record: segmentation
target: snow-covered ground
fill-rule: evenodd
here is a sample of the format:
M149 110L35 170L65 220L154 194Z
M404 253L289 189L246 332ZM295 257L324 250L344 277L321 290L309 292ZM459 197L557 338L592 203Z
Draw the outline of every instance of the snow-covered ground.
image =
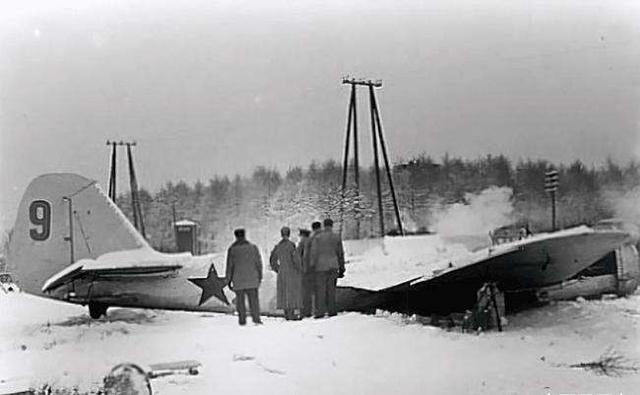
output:
M170 376L152 380L155 394L269 393L280 394L557 394L561 393L636 394L640 392L640 372L627 372L618 377L599 375L592 371L568 367L572 364L594 361L611 349L626 359L626 367L640 364L640 294L621 299L559 303L511 316L505 332L491 332L478 335L460 333L422 325L407 317L383 314L372 316L350 313L328 319L291 322L278 318L264 318L265 326L238 327L235 316L228 315L111 308L108 318L95 321L90 319L85 308L22 294L1 294L0 299L0 378L5 384L20 381L36 386L46 383L63 387L77 386L82 391L96 390L113 365L126 361L143 364L190 359L201 360L203 367L199 376Z

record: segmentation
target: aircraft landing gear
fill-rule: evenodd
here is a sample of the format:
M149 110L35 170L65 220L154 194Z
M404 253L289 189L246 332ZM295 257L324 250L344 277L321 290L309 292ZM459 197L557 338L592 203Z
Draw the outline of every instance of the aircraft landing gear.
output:
M91 318L96 319L100 318L101 316L106 315L106 313L108 306L104 304L95 302L90 302L88 306L89 306L89 314Z

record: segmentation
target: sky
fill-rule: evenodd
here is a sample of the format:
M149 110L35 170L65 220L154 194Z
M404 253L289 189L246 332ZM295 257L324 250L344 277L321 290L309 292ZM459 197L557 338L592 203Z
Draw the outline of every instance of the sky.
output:
M440 159L446 153L467 158L502 153L513 159L538 158L567 162L577 159L596 165L610 157L623 163L640 157L640 1L401 1L395 0L315 1L199 1L179 2L164 0L0 1L0 227L11 227L21 195L32 177L49 172L77 172L107 185L109 154L107 139L137 141L134 154L140 186L154 191L169 180L206 181L216 175L248 174L258 164L284 170L327 159L341 160L349 89L340 82L343 76L384 80L377 93L385 135L392 160L426 154ZM364 90L358 92L362 164L371 160L370 127ZM118 189L126 190L123 150Z

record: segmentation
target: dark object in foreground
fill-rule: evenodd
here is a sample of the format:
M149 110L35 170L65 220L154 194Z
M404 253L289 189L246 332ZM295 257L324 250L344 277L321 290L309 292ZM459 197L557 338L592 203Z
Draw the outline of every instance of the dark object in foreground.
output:
M104 386L104 393L107 395L152 395L152 390L149 376L142 368L137 365L129 363L124 363L115 366L103 380Z
M141 395L146 394L150 395L153 393L150 380L156 378L176 374L182 374L197 375L201 366L200 362L193 360L180 361L154 364L144 367L130 363L123 363L115 366L104 379L104 393L107 395L125 395L132 394Z

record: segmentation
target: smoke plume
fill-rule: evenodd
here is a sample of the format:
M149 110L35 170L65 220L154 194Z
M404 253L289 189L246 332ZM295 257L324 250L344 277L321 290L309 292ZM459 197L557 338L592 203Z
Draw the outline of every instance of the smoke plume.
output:
M615 216L625 222L625 231L629 232L635 240L640 239L640 186L636 186L635 188L625 191L609 191L604 193L605 199L610 207L613 211Z
M633 189L627 191L615 193L611 192L606 194L607 199L616 216L627 221L632 222L636 224L640 224L640 186L638 186Z
M501 226L507 225L513 222L514 210L511 200L513 192L511 188L494 186L486 189L477 194L467 193L465 197L465 203L457 203L446 206L436 212L433 216L435 220L434 230L441 235L446 236L475 235L487 235L489 231Z

